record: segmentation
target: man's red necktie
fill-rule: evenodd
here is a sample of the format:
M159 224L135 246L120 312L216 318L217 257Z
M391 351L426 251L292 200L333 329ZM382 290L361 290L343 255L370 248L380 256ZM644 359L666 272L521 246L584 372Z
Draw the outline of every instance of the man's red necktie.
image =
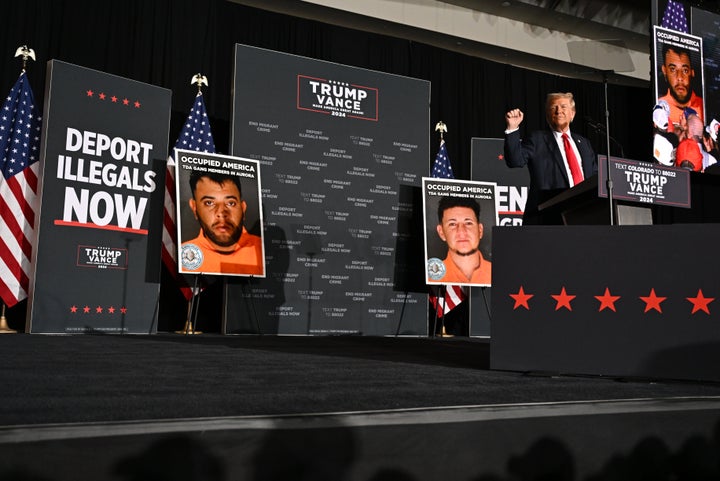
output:
M562 137L567 159L572 177L574 185L576 185L583 181L583 174L580 165L572 147L569 141L568 135L563 132Z

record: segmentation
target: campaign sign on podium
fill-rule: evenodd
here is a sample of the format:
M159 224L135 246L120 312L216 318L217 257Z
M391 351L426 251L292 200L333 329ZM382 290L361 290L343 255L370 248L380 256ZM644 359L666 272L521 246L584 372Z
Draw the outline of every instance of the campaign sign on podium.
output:
M687 208L691 208L690 193L690 181L689 170L669 167L658 164L613 157L607 163L607 156L599 155L598 160L598 196L608 198L607 181L608 176L608 165L613 188L613 199L631 201L644 204L656 204Z
M36 231L36 257L33 261L34 278L30 289L26 331L36 333L151 333L157 329L155 320L159 296L160 248L164 193L164 175L167 156L171 97L169 90L52 59L48 64L41 153L43 163L40 212Z

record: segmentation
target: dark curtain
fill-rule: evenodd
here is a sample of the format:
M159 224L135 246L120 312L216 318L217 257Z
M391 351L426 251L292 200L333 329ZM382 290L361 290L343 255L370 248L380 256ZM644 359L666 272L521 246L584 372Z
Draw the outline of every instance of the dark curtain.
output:
M22 66L13 56L18 46L27 45L35 50L37 60L28 67L28 75L38 103L43 103L46 61L56 59L171 89L173 93L169 146L173 146L197 90L189 81L199 71L208 77L209 85L204 92L217 150L228 154L229 146L234 44L239 43L431 81L430 149L434 156L438 144L435 123L441 120L449 127L445 137L456 178L470 179L470 146L472 137L501 137L504 129L504 112L517 106L524 109L526 129L545 128L543 108L545 95L552 91L571 91L576 95L578 112L572 129L589 137L598 153L606 153L605 138L591 129L586 119L605 123L604 87L602 83L566 78L489 61L406 40L354 30L269 12L223 0L22 0L6 8L0 33L1 53L4 57L0 88L9 91ZM652 99L650 89L609 85L610 130L614 140L611 153L618 156L615 145L622 145L625 157L647 161L651 151L651 121ZM241 76L244 68L241 64L236 72ZM430 168L431 159L422 159Z
M247 7L223 0L192 1L188 0L26 0L6 9L0 35L5 59L0 88L9 89L20 71L20 62L12 57L17 47L26 44L35 50L37 60L29 68L29 75L38 101L42 102L46 61L57 59L172 89L173 93L173 125L171 137L177 133L196 92L189 82L195 73L201 72L208 77L210 85L204 92L218 150L228 153L234 44L239 43L426 80L432 83L430 134L432 151L437 143L434 127L435 121L444 120L449 130L446 138L456 177L469 178L470 137L502 137L504 112L511 107L520 107L526 112L526 128L544 128L543 101L549 91L571 91L576 95L578 112L573 128L593 140L598 137L585 121L586 117L603 124L605 120L603 83L578 80L523 69L396 38L363 32ZM610 135L622 146L627 157L645 161L650 151L650 111L653 105L650 89L609 85ZM595 147L598 152L605 153L605 138L598 138Z

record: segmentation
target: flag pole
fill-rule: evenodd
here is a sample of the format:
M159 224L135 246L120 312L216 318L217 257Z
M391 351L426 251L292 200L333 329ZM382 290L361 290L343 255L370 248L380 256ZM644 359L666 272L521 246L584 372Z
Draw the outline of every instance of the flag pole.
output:
M198 286L199 275L195 275L195 284L192 290L191 298L187 302L187 314L185 324L181 331L174 331L178 334L191 335L198 335L203 333L195 329L195 322L197 315L197 307L195 301L195 297L199 292L199 284ZM207 77L199 73L198 73L191 78L191 85L197 85L198 92L196 93L200 94L203 85L208 86Z
M439 291L442 295L441 299L438 299L438 305L443 306L441 307L443 314L441 317L441 333L438 335L441 337L446 337L446 329L444 320L445 314L445 309L447 302L447 286L443 285ZM444 133L448 131L445 123L441 121L438 121L435 127L435 131L440 133L440 143L444 142ZM442 303L440 304L440 300Z
M440 121L436 124L435 128L435 132L439 131L440 133L440 141L442 142L444 139L443 134L448 131L447 130L446 124L445 124L441 121Z
M443 286L441 290L442 294L442 305L443 315L441 319L441 330L440 337L453 337L453 335L447 333L445 323L445 314L444 312L447 301L446 294L447 296L447 286ZM447 127L445 123L439 120L435 127L435 131L440 133L440 142L442 143L444 140L444 135L447 131ZM437 300L440 302L440 299Z

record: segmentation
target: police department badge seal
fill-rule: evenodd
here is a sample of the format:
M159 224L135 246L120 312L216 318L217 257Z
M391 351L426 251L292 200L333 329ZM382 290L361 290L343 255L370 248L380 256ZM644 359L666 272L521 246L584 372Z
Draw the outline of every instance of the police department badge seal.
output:
M197 245L193 244L186 244L181 246L181 262L184 269L191 270L196 270L202 265L203 261L203 254L201 250Z
M443 278L446 272L446 268L442 260L438 258L430 258L427 262L427 273L428 279L433 280L439 280Z

